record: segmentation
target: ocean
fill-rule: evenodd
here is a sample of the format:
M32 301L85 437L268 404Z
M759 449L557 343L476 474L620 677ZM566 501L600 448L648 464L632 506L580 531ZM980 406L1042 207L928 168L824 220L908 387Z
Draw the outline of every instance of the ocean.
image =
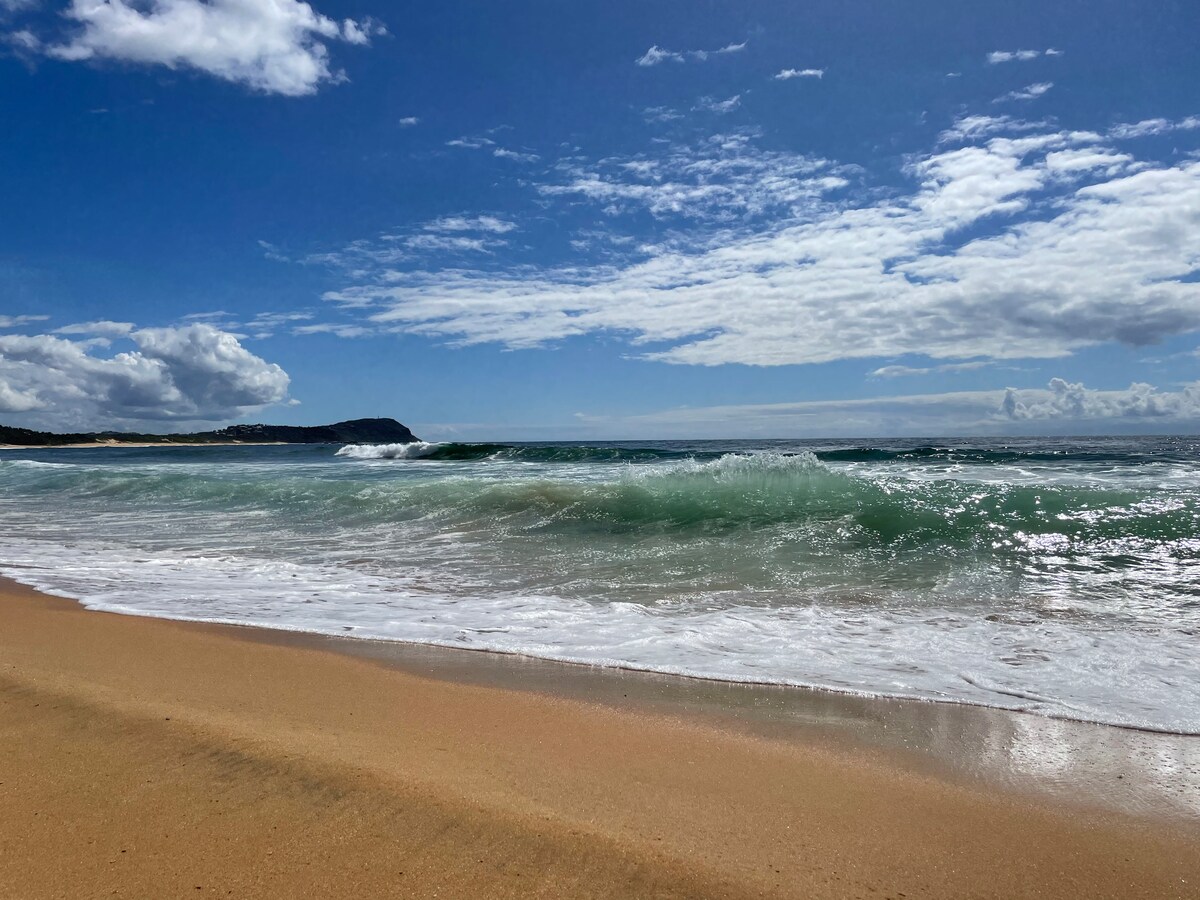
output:
M1051 716L1183 734L1200 734L1200 438L1081 438L776 441L261 446L12 450L0 452L0 573L97 610L440 645L704 677L1008 708Z

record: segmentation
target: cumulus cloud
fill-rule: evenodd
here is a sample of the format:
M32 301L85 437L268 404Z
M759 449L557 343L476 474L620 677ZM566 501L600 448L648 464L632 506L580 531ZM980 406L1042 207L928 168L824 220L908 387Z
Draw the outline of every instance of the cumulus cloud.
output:
M1042 50L1036 50L1024 49L1012 51L992 51L987 56L988 64L997 64L1015 61L1029 61L1043 56L1048 57L1054 57L1063 55L1063 51L1053 48Z
M672 51L654 45L635 61L636 65L644 67L655 66L665 62L683 63L689 59L697 61L707 61L711 56L726 55L741 52L746 48L747 42L729 44L716 50L702 50Z
M415 116L407 116L409 117L404 117L398 120L398 124L402 127L413 127L419 124L421 120Z
M1091 390L1080 383L1071 383L1061 378L1052 378L1046 391L1021 391L1010 388L1006 390L1001 409L1006 418L1021 421L1119 419L1148 419L1178 421L1200 420L1200 382L1190 383L1177 392L1165 392L1147 383L1135 383L1125 390Z
M340 23L317 12L303 0L73 0L63 14L77 25L64 41L40 45L43 53L65 61L100 60L193 69L267 93L298 96L314 93L322 83L344 79L342 74L330 68L327 42L336 40L362 46L386 30L372 21L347 19Z
M617 223L621 214L641 211L681 226L667 241L638 248L628 259L588 268L525 266L504 270L377 268L326 298L367 312L374 327L441 338L457 344L498 343L515 349L603 331L629 340L642 357L671 363L779 365L922 355L949 362L985 359L1053 358L1108 341L1140 345L1200 329L1200 243L1200 160L1183 158L1170 165L1118 155L1091 132L1042 130L991 118L962 132L966 146L943 146L909 159L902 173L908 186L885 193L868 185L852 195L846 190L855 174L824 161L759 149L752 135L717 136L694 147L673 147L655 157L609 158L592 163L573 158L554 169L559 181L538 186L541 197L592 203Z
M782 70L772 77L776 80L789 80L797 78L814 78L821 79L826 71L822 68L809 68L801 69L789 68Z
M126 336L135 348L108 355L98 355L96 341L71 339L50 334L28 335L0 335L0 410L36 414L38 422L51 427L101 427L160 420L213 421L229 419L286 399L289 377L282 369L245 350L236 337L205 323L179 327L136 329Z

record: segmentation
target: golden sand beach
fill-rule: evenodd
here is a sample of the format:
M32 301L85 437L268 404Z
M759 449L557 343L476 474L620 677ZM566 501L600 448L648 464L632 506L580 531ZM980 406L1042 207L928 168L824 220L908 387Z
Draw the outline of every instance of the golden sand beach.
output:
M0 896L25 898L122 896L349 897L1071 897L1200 897L1200 829L1185 820L1156 820L938 776L886 754L837 749L822 741L757 734L688 714L425 676L296 642L255 640L249 630L105 614L6 582L0 607Z

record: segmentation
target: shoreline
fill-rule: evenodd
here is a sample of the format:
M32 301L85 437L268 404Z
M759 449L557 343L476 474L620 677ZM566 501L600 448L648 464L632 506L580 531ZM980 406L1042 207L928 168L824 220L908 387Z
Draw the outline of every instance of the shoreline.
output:
M848 750L896 762L937 778L1045 799L1090 811L1111 812L1200 826L1200 735L1063 716L964 701L874 694L810 685L745 681L538 656L514 651L334 634L306 629L162 615L91 606L81 599L0 573L0 589L7 584L98 614L174 623L260 644L306 648L348 656L417 676L482 687L494 687L659 714L687 716L756 736L817 743L835 752Z
M331 896L359 894L526 896L900 896L1027 896L1200 897L1200 819L1169 820L1136 805L1123 813L1071 802L1069 792L1033 791L951 770L912 743L925 733L969 757L980 749L967 734L993 734L1000 718L1019 733L1035 719L1056 725L1024 749L1048 764L1082 738L1060 721L944 704L862 699L861 709L817 692L728 685L409 645L365 646L371 642L102 613L5 581L0 586L0 724L6 816L0 826L0 892L30 897L60 895L70 884L162 895L201 888L279 897L316 884ZM1200 745L1190 738L1192 767Z

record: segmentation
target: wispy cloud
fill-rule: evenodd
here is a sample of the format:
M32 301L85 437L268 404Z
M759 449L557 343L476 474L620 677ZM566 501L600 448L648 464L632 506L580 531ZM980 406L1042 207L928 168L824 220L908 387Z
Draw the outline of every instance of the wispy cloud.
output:
M495 141L487 137L481 136L464 136L446 141L446 146L458 148L473 149L482 149L495 146Z
M973 142L991 135L1040 131L1044 132L1051 127L1048 121L1028 121L1014 118L1008 115L997 116L976 114L971 114L956 119L951 127L941 132L938 139L940 143ZM1099 136L1093 136L1094 140L1099 140Z
M717 100L711 97L704 97L700 98L696 105L695 109L720 114L726 114L734 111L740 106L741 100L740 94L728 98L724 100Z
M1063 51L1053 48L1043 50L1023 49L1012 51L992 51L986 57L989 64L997 64L1015 61L1028 61L1042 57L1054 57L1063 55Z
M1162 391L1150 385L1138 384L1122 390L1096 390L1055 377L1047 388L1005 389L917 394L866 398L681 408L634 415L596 415L577 413L577 430L650 438L745 437L846 437L1024 433L1036 422L1039 429L1067 433L1111 433L1150 420L1161 429L1188 428L1200 422L1200 382L1187 385L1176 391Z
M488 215L476 216L452 216L442 217L424 224L422 228L427 231L442 232L466 232L475 231L493 234L503 234L516 230L517 226L511 221Z
M65 37L43 40L26 31L22 40L25 49L66 61L112 60L127 63L192 69L266 93L300 96L314 93L321 84L345 80L345 74L330 67L327 43L336 41L367 46L373 37L387 33L375 20L344 19L341 23L319 13L303 0L156 0L134 3L123 0L72 0L62 15L76 26Z
M421 121L419 117L413 116L409 116L407 117L403 117L397 121L400 126L405 128L417 126Z
M642 357L671 363L777 365L922 355L952 364L989 359L1052 358L1103 343L1144 344L1200 329L1200 287L1191 276L1200 264L1192 227L1200 214L1200 160L1184 158L1168 165L1115 153L1097 133L1056 129L1001 117L956 122L955 141L909 159L901 173L909 186L884 192L868 184L850 193L856 175L830 162L762 150L751 133L714 136L694 146L672 147L644 157L564 160L535 188L541 197L593 204L619 230L623 213L641 211L682 226L666 239L599 267L515 265L512 271L453 268L371 272L328 294L328 300L364 309L375 326L468 344L493 342L514 348L538 346L573 336L606 333L626 338Z
M1116 125L1109 129L1108 134L1111 138L1120 140L1162 135L1176 131L1187 131L1200 129L1200 116L1190 116L1180 120L1170 120L1163 118L1156 118L1144 120L1134 123L1124 123Z
M8 330L47 320L50 316L42 315L22 315L16 316L0 315L0 330Z
M944 364L927 367L912 367L901 365L889 365L871 371L867 376L875 378L891 378L917 376L932 374L956 373L984 368L994 364L990 361L971 361L962 363Z
M799 78L811 78L822 79L825 73L825 69L821 68L808 68L802 69L788 68L782 70L772 77L776 80L789 80Z
M728 44L716 50L697 50L675 51L665 49L656 45L652 46L642 56L635 60L636 65L644 67L655 66L665 62L682 63L688 60L705 61L711 57L738 53L744 50L747 46L746 42Z
M655 156L609 157L593 162L576 159L565 160L554 167L555 180L541 184L537 189L542 196L574 198L602 205L610 215L643 210L658 218L681 217L695 222L726 223L767 215L789 217L819 201L822 197L845 186L849 170L803 154L760 150L751 131L731 131L711 135L693 144L672 144Z
M676 110L663 106L657 106L655 107L647 107L642 112L643 118L648 122L661 123L677 121L683 118L683 114Z
M540 160L540 156L534 153L517 151L501 147L498 147L493 150L493 156L497 158L506 159L521 162L533 163Z
M53 334L64 335L87 335L105 337L122 337L131 333L135 327L134 323L103 320L70 324L54 330Z
M997 103L1009 101L1028 101L1036 99L1044 95L1054 87L1053 82L1043 82L1031 84L1022 89L1011 91L994 99L992 103Z

